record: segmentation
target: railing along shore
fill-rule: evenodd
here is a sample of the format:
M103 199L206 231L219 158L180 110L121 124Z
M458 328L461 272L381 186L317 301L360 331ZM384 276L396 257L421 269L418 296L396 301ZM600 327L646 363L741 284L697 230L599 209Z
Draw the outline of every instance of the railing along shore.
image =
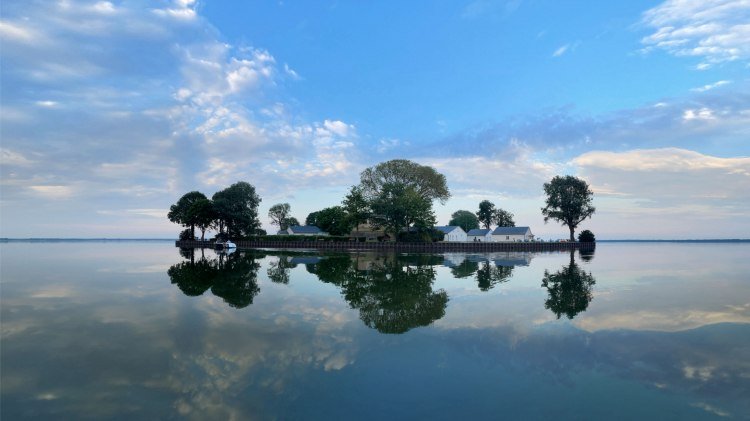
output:
M238 249L309 249L332 250L362 250L410 252L487 252L510 251L551 251L581 249L594 249L595 243L591 242L446 242L424 243L386 242L349 242L341 241L337 242L321 241L253 241L240 240L235 242ZM177 240L175 246L182 248L214 248L214 241L203 241Z

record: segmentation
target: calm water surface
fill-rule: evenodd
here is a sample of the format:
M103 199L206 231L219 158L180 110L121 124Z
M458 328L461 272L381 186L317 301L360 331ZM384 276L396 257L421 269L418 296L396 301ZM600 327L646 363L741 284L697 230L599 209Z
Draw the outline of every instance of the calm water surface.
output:
M182 253L169 242L94 242L86 243L0 243L1 273L0 407L2 419L459 419L750 419L750 244L679 244L601 243L594 253L516 253L412 255L264 251L218 255L213 251Z

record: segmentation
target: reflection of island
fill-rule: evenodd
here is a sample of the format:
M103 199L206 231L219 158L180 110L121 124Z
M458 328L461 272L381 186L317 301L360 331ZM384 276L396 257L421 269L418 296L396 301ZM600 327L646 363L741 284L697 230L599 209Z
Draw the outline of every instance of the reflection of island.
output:
M595 283L595 278L589 273L580 268L574 261L574 251L571 251L569 264L553 274L546 271L542 282L542 286L547 288L549 296L545 303L545 308L549 309L555 313L558 319L564 314L571 320L578 314L586 310L590 302L593 298L592 290ZM589 261L593 256L593 251L584 260Z
M243 308L251 304L254 298L260 291L257 282L257 273L260 266L256 260L259 256L255 254L234 253L229 255L220 255L216 258L210 259L202 256L196 260L193 251L181 251L182 256L191 259L171 266L167 273L172 283L177 285L184 294L190 296L200 296L210 288L213 294L222 298L229 305L236 308Z
M409 255L405 256L387 255L360 255L353 258L349 256L332 256L322 260L310 269L324 282L331 283L340 287L343 295L352 308L359 310L362 321L369 327L377 329L380 333L403 333L415 327L426 326L443 317L448 300L447 293L443 290L433 291L432 286L436 273L434 267L442 262L442 257L433 255Z

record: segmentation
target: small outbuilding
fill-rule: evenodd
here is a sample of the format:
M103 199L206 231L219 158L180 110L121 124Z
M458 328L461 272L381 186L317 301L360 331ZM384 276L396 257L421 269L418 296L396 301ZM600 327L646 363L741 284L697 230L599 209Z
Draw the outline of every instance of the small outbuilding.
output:
M278 231L278 235L295 235L318 236L328 236L329 234L323 231L316 226L309 225L311 226L290 226L285 230Z
M531 232L529 227L497 227L492 233L492 242L524 242L533 241L534 236Z
M471 229L467 234L467 241L472 242L474 241L479 242L492 242L492 231L489 229Z
M467 233L459 226L436 226L434 228L444 233L444 242L466 242L468 239Z

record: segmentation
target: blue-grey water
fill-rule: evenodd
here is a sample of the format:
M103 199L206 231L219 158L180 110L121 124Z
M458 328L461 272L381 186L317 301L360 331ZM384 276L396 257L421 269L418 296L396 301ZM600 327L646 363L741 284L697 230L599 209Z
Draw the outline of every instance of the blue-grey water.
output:
M389 254L258 251L219 255L210 250L182 253L169 242L0 243L0 411L1 419L695 419L749 419L750 410L750 244L603 243L592 253Z

